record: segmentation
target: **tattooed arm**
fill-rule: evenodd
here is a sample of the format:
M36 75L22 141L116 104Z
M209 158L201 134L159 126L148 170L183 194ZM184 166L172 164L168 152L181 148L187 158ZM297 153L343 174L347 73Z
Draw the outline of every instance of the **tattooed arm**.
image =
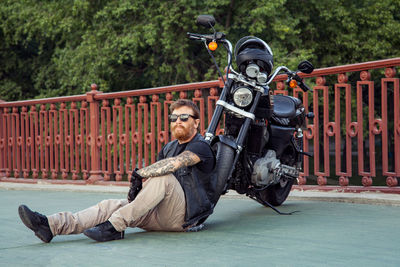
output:
M191 166L196 164L201 161L199 157L194 153L190 151L185 151L178 155L179 156L164 159L157 162L139 170L137 172L139 175L145 178L151 177L155 177L164 175L175 172L177 170L183 167Z

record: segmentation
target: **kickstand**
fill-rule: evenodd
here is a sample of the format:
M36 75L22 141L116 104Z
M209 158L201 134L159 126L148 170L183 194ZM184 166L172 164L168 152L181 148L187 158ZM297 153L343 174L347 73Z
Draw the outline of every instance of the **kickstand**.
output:
M301 212L300 211L296 211L285 213L287 212L282 212L280 211L271 204L270 203L259 198L256 198L252 196L249 196L249 197L263 205L269 207L279 214L282 215L291 215L297 212Z

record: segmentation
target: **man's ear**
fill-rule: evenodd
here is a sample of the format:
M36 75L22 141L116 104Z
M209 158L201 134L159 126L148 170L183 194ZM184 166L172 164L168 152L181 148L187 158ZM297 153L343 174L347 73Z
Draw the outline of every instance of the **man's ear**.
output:
M198 130L200 122L200 119L195 119L195 128Z

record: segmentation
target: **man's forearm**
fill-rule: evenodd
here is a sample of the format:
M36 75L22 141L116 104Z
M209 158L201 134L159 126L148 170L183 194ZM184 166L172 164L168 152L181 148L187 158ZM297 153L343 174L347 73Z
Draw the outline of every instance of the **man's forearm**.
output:
M196 163L200 162L200 158L192 152L188 151L185 151L178 156L161 160L150 165L137 171L139 175L145 178L151 177L155 177L169 174L174 172L180 168L187 166L191 166L196 164Z
M141 176L145 178L151 177L155 177L165 175L174 172L175 170L173 163L168 159L164 159L154 163L151 165L141 169L136 172Z

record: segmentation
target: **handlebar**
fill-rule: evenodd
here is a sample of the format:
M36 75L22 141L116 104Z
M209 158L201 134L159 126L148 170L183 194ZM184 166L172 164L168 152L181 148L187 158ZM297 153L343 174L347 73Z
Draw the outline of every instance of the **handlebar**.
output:
M225 39L225 34L221 32L216 32L213 34L203 34L193 33L187 32L188 38L191 40L201 41L205 42L206 48L207 46L206 42L212 42L212 41L225 44L225 48L227 49L228 53L228 65L231 70L230 66L232 61L232 45L229 40ZM290 78L295 80L298 82L298 86L305 92L312 90L304 83L302 78L295 72L291 71L291 70L284 66L279 66L275 71L269 78L266 84L270 84L275 77L276 77L278 73L282 71L286 73Z
M305 84L303 80L297 73L292 71L286 67L284 66L279 66L269 78L267 82L267 84L270 84L275 77L282 71L287 75L288 75L289 79L293 79L297 81L298 86L305 92L310 91L308 90L312 91L309 86Z
M305 84L302 78L296 73L295 74L293 77L293 79L297 81L298 82L298 86L305 92L310 91L308 90L312 90L306 85L308 84Z
M298 83L299 87L305 92L309 91L309 90L313 91L309 88L309 86L303 82L299 82L301 83Z
M200 34L187 32L188 37L190 40L194 40L209 41L224 42L225 40L225 34L221 32L217 32L213 34Z
M225 39L225 34L221 32L216 32L213 34L200 34L187 32L188 38L191 40L201 41L205 42L206 47L207 47L206 42L209 42L214 41L219 43L223 43L228 53L228 66L230 66L232 62L232 45L229 40Z
M193 33L188 32L187 34L189 39L192 40L201 40L212 41L214 39L214 35L212 34L205 35Z
M297 85L305 92L308 92L306 91L311 90L309 86L308 88L308 85L304 83L303 79L297 74L297 72L293 75L293 79L297 81Z

